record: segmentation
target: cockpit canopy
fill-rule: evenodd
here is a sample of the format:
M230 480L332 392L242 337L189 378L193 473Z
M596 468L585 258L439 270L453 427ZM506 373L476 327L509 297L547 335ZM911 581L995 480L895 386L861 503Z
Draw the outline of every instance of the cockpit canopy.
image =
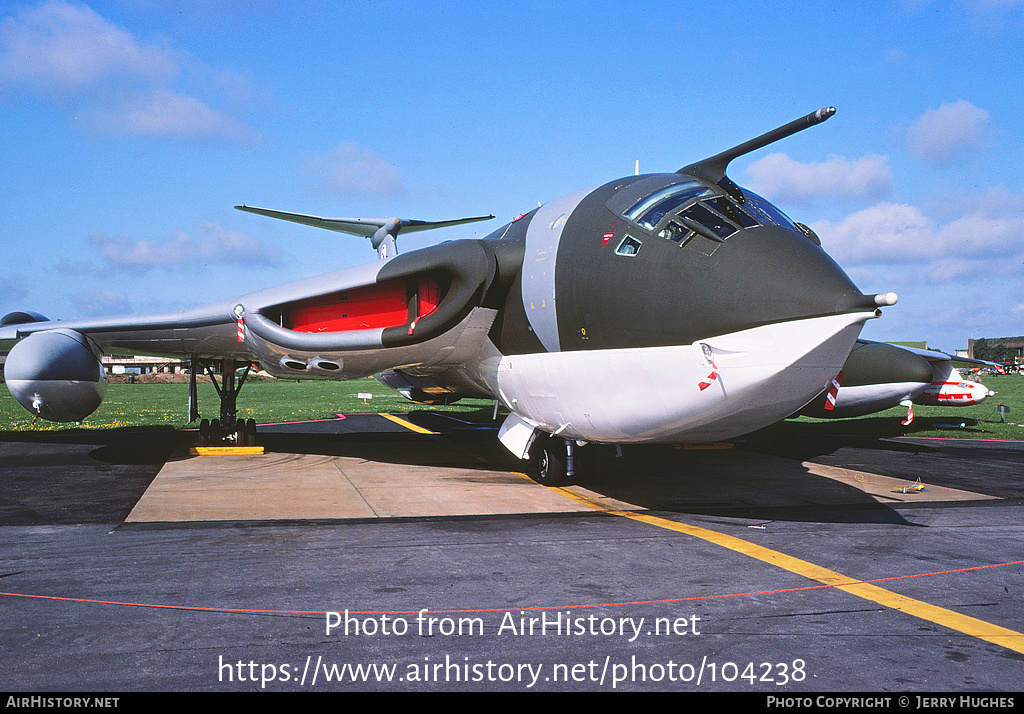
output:
M749 190L742 189L744 201L740 203L717 189L699 181L685 180L658 189L638 199L622 213L624 217L650 233L683 245L697 234L716 242L723 242L739 230L764 225L775 225L794 230L802 230L782 212L765 199Z

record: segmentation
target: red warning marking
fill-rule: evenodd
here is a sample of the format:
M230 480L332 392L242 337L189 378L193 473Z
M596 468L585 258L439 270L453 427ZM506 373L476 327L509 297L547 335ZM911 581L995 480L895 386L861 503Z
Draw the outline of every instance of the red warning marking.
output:
M913 404L911 403L908 407L907 418L901 422L903 426L910 425L913 421L914 417L913 412Z
M825 410L834 410L839 389L840 388L843 376L842 370L832 381L828 394L826 398L826 403L824 407Z
M614 237L615 231L615 227L618 225L619 221L615 221L617 222L611 227L609 231L603 234L602 244L602 248L606 246L610 240Z
M711 364L712 368L712 372L705 378L708 381L703 381L698 384L699 390L702 391L709 387L718 377L718 372L716 364L712 361Z
M244 328L243 319L239 317L237 324L237 341L240 343L244 343L245 339L245 335Z

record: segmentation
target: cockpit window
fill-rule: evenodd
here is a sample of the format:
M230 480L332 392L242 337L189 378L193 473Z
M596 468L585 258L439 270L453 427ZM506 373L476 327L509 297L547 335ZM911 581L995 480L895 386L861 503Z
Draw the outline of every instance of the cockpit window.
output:
M702 202L698 202L678 214L684 224L691 221L708 230L723 241L737 231L737 227L707 207ZM692 227L697 231L697 226Z
M692 233L691 229L683 225L677 220L673 219L668 222L658 234L661 237L680 244L687 236Z
M637 254L641 247L640 241L626 234L615 250L616 255L629 256L633 256Z
M649 230L653 229L667 213L695 197L710 194L711 190L702 184L694 181L688 181L668 186L640 200L624 213L624 217L641 225Z
M710 193L709 189L702 187L695 187L674 195L661 201L641 216L637 223L649 230L653 230L667 214L696 197Z
M764 198L746 189L742 189L744 197L749 204L766 216L773 222L783 227L797 230L792 220Z
M742 228L749 228L759 225L759 222L742 208L738 206L725 196L720 196L715 199L715 207L724 215Z

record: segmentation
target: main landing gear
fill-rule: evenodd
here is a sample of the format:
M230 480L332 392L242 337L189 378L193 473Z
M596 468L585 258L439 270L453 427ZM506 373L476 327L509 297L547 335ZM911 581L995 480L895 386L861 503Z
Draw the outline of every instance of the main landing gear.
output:
M576 471L575 441L563 439L539 432L535 438L529 449L528 462L528 474L541 485L550 486L563 486L572 484Z
M209 376L220 398L220 418L212 420L202 419L199 428L199 446L257 446L257 433L255 419L237 419L237 397L252 367L248 364L236 382L235 372L239 363L233 358L225 358L221 360L221 380L219 384L212 369L213 362L193 356L189 392L189 422L199 419L196 380L197 368L204 368Z
M531 478L541 485L552 487L571 485L576 482L578 477L604 468L607 458L621 459L624 453L620 444L586 443L538 432L528 450L526 471ZM581 453L582 446L587 446Z

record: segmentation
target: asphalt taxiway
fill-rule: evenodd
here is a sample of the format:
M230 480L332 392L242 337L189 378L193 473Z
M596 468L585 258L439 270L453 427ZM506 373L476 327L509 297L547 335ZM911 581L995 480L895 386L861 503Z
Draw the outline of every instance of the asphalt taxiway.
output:
M573 487L552 489L533 484L497 444L493 427L428 413L396 416L366 415L260 429L267 453L259 456L191 456L191 434L170 429L0 433L0 635L4 688L10 691L619 690L893 693L1021 690L1024 683L1024 547L1024 442L841 436L788 430L754 435L725 448L689 449L656 446L625 449L623 458L589 451L585 476Z

